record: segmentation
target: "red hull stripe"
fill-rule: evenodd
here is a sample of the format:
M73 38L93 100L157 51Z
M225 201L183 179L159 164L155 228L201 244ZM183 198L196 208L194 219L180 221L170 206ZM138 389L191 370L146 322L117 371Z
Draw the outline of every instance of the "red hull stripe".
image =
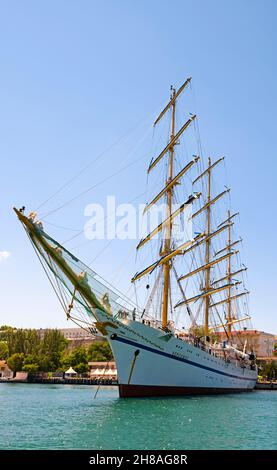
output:
M251 392L253 389L242 388L244 389L236 388L217 388L195 387L185 387L163 386L155 386L135 385L119 384L119 394L121 398L142 397L172 396L193 395L200 395L223 394L232 393L247 392Z
M117 341L129 344L138 348L144 349L156 354L160 355L182 362L187 363L196 367L211 371L220 375L223 375L229 377L236 378L236 379L252 381L256 382L257 379L255 378L242 377L218 370L183 358L175 356L172 354L167 353L153 348L136 342L125 338L120 337L116 335L115 337L111 338L113 341Z

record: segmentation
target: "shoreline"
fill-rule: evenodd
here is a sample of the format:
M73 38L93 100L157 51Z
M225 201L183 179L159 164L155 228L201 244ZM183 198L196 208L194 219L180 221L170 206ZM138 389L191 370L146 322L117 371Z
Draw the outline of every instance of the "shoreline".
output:
M118 382L115 380L101 380L101 381L93 379L84 378L70 379L47 378L43 379L28 379L23 380L17 379L19 380L11 379L0 379L0 383L13 383L18 384L16 383L35 384L44 384L67 385L76 385L109 386L119 386ZM253 390L260 390L277 391L277 382L266 383L258 382L255 386Z
M118 382L114 380L105 380L101 381L92 379L81 378L77 379L64 379L48 378L46 379L16 379L0 379L0 383L14 383L37 384L46 384L77 385L92 385L96 386L101 385L114 386L118 386Z

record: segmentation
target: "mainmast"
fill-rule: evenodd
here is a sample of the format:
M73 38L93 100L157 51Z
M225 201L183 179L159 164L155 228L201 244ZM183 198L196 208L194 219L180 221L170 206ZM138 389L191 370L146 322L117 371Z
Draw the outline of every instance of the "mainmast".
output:
M175 126L175 109L176 103L175 99L176 91L174 87L172 90L172 94L170 98L171 106L171 123L170 144L168 164L168 174L165 183L166 188L172 180L173 176L174 156L174 148ZM164 276L163 285L162 310L162 327L164 330L167 326L168 320L169 290L170 290L170 277L171 261L169 260L164 263L163 270L163 278ZM162 255L165 255L169 253L171 249L172 223L170 216L172 212L172 205L173 187L169 187L166 192L166 218L168 221L165 228Z
M208 167L207 174L208 178L207 197L206 220L206 233L207 237L206 240L206 248L205 259L207 267L205 271L205 292L208 292L210 289L210 265L209 267L210 259L210 246L211 240L209 236L211 232L211 203L210 205L211 199L211 160L209 156L208 163ZM204 326L204 330L205 338L207 339L209 332L209 311L210 297L208 294L205 298L205 307Z

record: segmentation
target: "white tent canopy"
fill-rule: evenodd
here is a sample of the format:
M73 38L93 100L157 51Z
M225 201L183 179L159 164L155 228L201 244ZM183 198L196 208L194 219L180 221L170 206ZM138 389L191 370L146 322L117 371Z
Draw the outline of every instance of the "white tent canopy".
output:
M92 372L91 375L100 375L100 373L101 373L99 369L98 368Z
M113 376L116 375L117 371L116 373L116 370L112 370L111 368L109 369L105 372L105 375Z
M77 375L77 373L70 365L70 367L65 373L65 374L70 375Z

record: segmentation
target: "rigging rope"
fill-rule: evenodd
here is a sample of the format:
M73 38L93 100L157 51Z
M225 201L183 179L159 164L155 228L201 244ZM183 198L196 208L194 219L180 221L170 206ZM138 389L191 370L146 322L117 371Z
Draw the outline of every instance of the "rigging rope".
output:
M66 240L62 243L63 245L69 242L74 239L83 234L84 230L82 229L83 230L79 230L77 234L73 235L73 236ZM87 241L77 245L74 247L70 249L73 250L74 250L82 246L95 240L96 239L91 239L93 240L87 240ZM144 192L142 193L139 194L139 195L127 202L127 204L130 204L134 202L146 193ZM96 224L105 221L107 218L109 216L107 215L98 220L94 223ZM98 257L98 255L87 265L90 266L94 260ZM115 214L115 211L114 211L110 214L108 215L114 214ZM112 240L111 239L108 243L108 246Z
M45 220L45 218L54 213L62 209L76 200L94 189L105 182L124 171L128 168L140 161L142 157L140 155L137 159L127 164L121 168L110 175L106 177L101 180L75 196L58 207L57 208L50 211L46 214L44 216L40 217L40 220Z
M42 207L46 204L62 191L74 181L81 175L91 166L97 162L100 158L114 147L126 137L141 124L147 120L154 114L154 110L142 118L133 126L131 127L118 138L104 150L97 155L95 159L91 161L82 168L78 173L73 176L68 180L61 186L51 195L38 206L35 210L36 212ZM155 113L157 108L155 107Z

